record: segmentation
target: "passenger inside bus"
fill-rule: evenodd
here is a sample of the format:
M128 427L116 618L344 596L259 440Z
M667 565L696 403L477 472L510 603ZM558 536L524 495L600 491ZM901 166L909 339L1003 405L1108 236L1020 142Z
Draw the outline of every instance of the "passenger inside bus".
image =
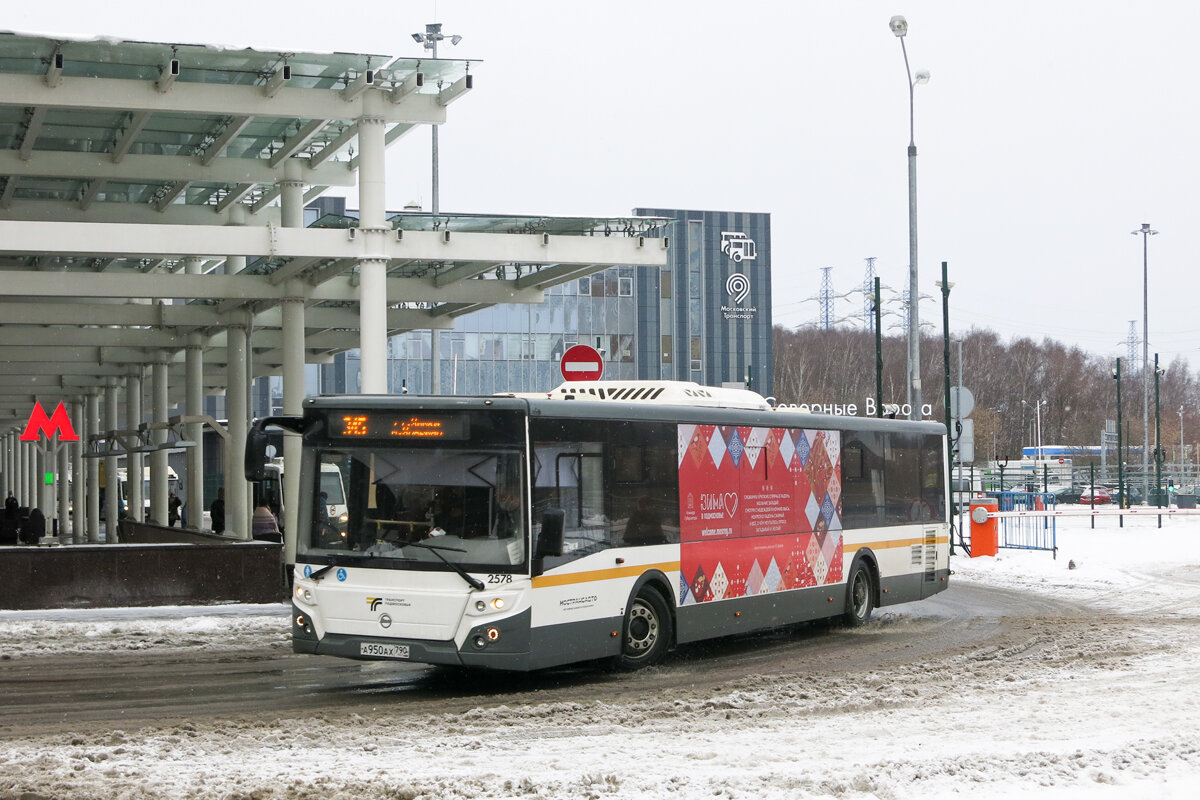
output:
M635 507L626 524L624 535L624 544L629 545L639 545L664 544L668 541L663 531L661 516L655 508L653 500L649 494L644 494L638 498Z

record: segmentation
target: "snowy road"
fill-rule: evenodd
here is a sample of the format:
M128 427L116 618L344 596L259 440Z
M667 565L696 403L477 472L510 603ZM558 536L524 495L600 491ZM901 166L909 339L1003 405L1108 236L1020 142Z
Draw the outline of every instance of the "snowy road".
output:
M1043 553L1003 553L1000 559L956 560L953 589L928 602L885 611L868 627L854 632L814 628L683 648L657 668L628 676L580 669L517 677L293 656L285 639L283 607L243 607L222 612L181 610L0 615L0 798L45 797L331 798L586 797L904 798L961 793L972 797L1191 798L1200 786L1200 704L1190 687L1200 646L1200 529L1179 524L1174 529L1063 532L1058 561Z

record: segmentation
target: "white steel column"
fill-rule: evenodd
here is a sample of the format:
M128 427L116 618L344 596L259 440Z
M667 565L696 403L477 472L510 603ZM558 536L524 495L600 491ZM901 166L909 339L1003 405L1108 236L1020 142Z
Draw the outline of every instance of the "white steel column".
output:
M18 437L14 443L14 456L13 493L21 505L26 505L24 494L26 490L26 486L24 474L25 444Z
M86 505L87 523L87 542L92 543L100 543L99 484L99 474L100 460L96 458L87 458L86 463L86 484L87 500ZM86 398L86 425L88 438L100 431L99 396L97 392L90 392Z
M144 469L144 455L140 452L127 454L127 514L136 522L145 522ZM142 422L143 388L142 371L139 367L126 378L126 429L137 430Z
M303 282L295 280L288 282L286 295L282 302L283 368L283 413L287 415L301 415L304 396L304 376L305 314ZM284 497L282 526L284 531L284 564L295 564L296 545L298 530L301 449L301 436L290 432L284 432ZM284 228L299 228L304 226L304 203L300 164L296 159L289 159L285 164L285 180L281 185L281 217Z
M119 540L119 509L120 505L118 479L118 457L115 455L105 456L106 491L105 496L106 542L116 544ZM110 433L118 429L118 390L116 378L111 378L106 381L104 404L104 429Z
M204 505L204 479L203 470L204 456L203 439L204 425L199 422L188 422L186 428L186 438L196 444L187 451L187 509L188 527L199 530L202 524ZM204 414L203 400L204 396L202 335L198 333L190 333L185 353L186 365L186 416L200 416Z
M24 465L24 485L20 491L22 495L22 505L29 506L31 510L37 503L37 482L34 478L34 474L37 473L37 458L34 454L34 443L30 441L23 441L22 454Z
M229 433L225 458L226 504L226 529L232 538L250 539L249 485L244 476L244 454L248 420L248 405L246 371L247 349L247 330L244 323L227 327L227 382L226 405Z
M68 474L69 454L75 443L60 443L57 449L55 460L55 488L57 503L58 536L60 544L70 544L72 540L72 535L69 528L70 516L70 504Z
M13 432L7 432L3 438L3 451L0 455L0 464L2 464L3 475L2 477L3 483L0 487L0 502L6 499L11 492L12 486L12 444L14 437Z
M83 455L88 432L86 422L86 403L84 399L78 398L72 402L73 416L76 426L76 432L80 437L79 441L73 442L70 449L71 465L71 488L73 509L71 523L71 536L73 544L81 544L87 541L87 530L85 521L87 514L86 488L87 482L86 475L87 471Z
M365 237L363 255L359 263L360 347L361 393L382 394L387 392L387 297L386 284L387 260L384 256L384 239L390 231L386 224L385 173L385 124L382 118L368 113L358 120L359 168L360 233ZM364 109L374 110L383 102L381 93L369 90L363 97Z
M164 448L150 453L150 518L153 523L166 526L168 521L168 453ZM167 356L162 352L151 368L152 395L151 414L152 421L156 423L166 423L168 418L168 373ZM152 431L151 441L156 445L164 445L169 438L166 429Z

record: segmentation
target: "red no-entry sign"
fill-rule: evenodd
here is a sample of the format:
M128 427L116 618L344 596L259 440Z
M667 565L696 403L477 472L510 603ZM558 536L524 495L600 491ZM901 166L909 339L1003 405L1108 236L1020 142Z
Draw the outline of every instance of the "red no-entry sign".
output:
M581 344L570 347L564 354L560 364L560 370L564 379L568 381L590 381L597 380L603 375L603 359L598 350L590 346Z

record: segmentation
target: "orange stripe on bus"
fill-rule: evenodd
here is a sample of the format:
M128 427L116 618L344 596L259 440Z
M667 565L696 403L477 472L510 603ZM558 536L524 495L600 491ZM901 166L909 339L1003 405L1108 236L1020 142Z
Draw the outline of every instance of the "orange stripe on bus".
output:
M533 588L539 588L638 576L647 570L656 569L666 572L677 572L680 568L680 562L676 561L653 564L637 565L559 575L545 575L533 578L532 582Z
M862 548L869 548L875 550L905 547L909 547L913 545L924 545L928 542L922 537L915 538L888 540L873 542L854 543L854 544L847 543L843 546L845 550L856 550ZM935 544L947 544L949 541L949 537L943 536L935 537Z

